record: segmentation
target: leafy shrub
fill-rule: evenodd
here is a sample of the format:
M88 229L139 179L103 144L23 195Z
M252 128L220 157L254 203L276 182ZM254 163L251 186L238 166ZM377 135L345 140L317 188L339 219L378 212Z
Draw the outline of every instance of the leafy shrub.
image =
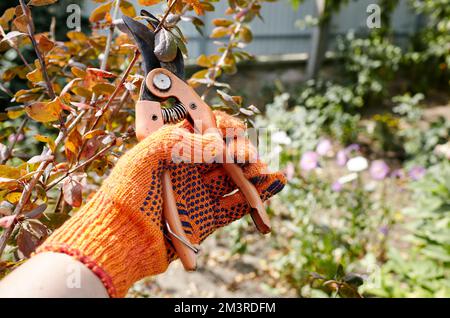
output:
M450 16L450 1L446 0L437 1L429 0L409 0L410 4L417 14L424 16L425 24L425 28L417 33L412 39L411 48L407 55L407 65L414 88L423 90L429 88L431 82L436 87L438 83L444 89L448 89L450 82Z
M441 117L434 119L430 122L426 121L423 114L423 109L420 104L424 97L421 93L413 96L406 94L401 96L395 96L392 100L396 105L393 109L394 113L403 118L403 129L398 129L395 134L396 138L400 140L403 148L406 164L410 166L414 165L429 166L437 163L441 161L441 156L436 153L436 148L449 140L450 132L450 124L445 118Z
M373 103L380 102L380 99L388 94L388 89L395 77L402 61L402 52L401 48L391 43L389 39L375 35L370 36L367 38L356 38L354 33L350 32L345 39L341 39L338 43L338 56L342 64L344 75L347 79L348 83L351 83L351 88L358 96L362 96L366 103Z
M450 165L449 161L444 161L430 168L424 178L410 184L415 204L404 210L405 218L409 220L406 227L407 233L404 237L406 248L391 248L389 252L389 260L382 268L380 288L370 291L377 295L387 297L450 297L450 184Z
M133 17L137 15L133 4L125 0L102 0L89 16L91 35L81 30L67 32L67 41L62 41L55 32L36 24L44 7L51 5L45 12L61 13L56 0L8 1L10 7L0 14L2 64L0 71L0 90L5 93L6 106L0 111L0 275L30 256L33 250L55 229L75 211L95 192L104 177L122 154L136 143L133 126L134 108L143 79L138 66L139 53L126 34L117 32L116 24L121 14ZM250 117L253 108L246 108L241 97L228 95L232 88L218 80L223 73L232 74L236 72L236 62L250 57L242 48L253 39L248 23L260 15L261 4L259 0L230 1L225 18L214 19L212 23L215 27L209 36L216 39L226 39L218 45L218 54L199 57L198 63L203 69L192 76L190 83L196 86L206 85L205 96L219 88L227 90L218 92L224 105ZM170 50L156 52L163 55L179 50L186 54L186 39L176 24L183 19L199 28L204 24L196 15L215 10L214 1L181 0L170 1L160 16L158 32L165 33ZM153 1L139 0L140 6L156 5L160 0ZM31 49L29 56L23 53ZM61 1L63 7L68 1ZM5 259L13 263L4 263ZM40 16L47 19L48 15Z

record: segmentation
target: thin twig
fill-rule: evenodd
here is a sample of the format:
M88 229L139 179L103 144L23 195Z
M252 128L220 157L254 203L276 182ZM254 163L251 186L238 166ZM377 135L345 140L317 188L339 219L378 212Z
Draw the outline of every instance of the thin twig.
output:
M168 8L164 14L164 15L157 26L154 32L155 33L157 33L164 25L165 21L170 13L171 13L171 11L174 7L178 0L173 0L171 4L168 7Z
M40 164L35 173L31 179L28 184L26 184L18 203L15 208L12 214L16 217L20 214L28 201L29 200L33 190L48 165L52 162L53 158L45 160ZM54 149L56 150L59 145L75 127L81 119L85 113L83 110L71 123L68 128L63 131L60 131L55 141L55 145ZM4 230L0 238L0 258L6 246L6 244L14 229L14 225ZM48 149L44 156L50 156L55 153L50 149ZM67 122L69 122L73 117L72 115L68 115Z
M56 179L46 186L45 191L48 191L66 178L71 174L87 165L92 162L96 159L100 157L113 147L116 145L116 139L114 139L112 143L108 146L104 148L100 151L85 161L79 164L72 168L68 171L62 176L60 178Z
M90 128L89 131L95 129L101 118L105 112L110 106L125 82L134 65L137 61L139 57L140 53L137 49L136 51L135 49L133 58L122 76L120 81L118 85L116 87L114 91L107 102L102 108L100 111L100 115L96 117L96 119L93 124Z
M120 7L120 1L116 1L114 9L112 18L112 22L109 26L109 31L107 37L104 53L103 51L103 58L99 69L106 70L107 66L108 59L110 55L111 47L115 29L116 26L114 22L117 18L118 11ZM98 100L99 96L95 93L93 93L91 99L89 103L89 105L95 108L95 105ZM91 122L95 116L96 113L93 110L89 118L89 122Z
M14 210L12 214L16 217L21 213L25 205L28 201L31 195L33 189L36 185L39 179L44 172L50 161L43 161L37 170L37 172L27 185L25 186L24 190L21 195L20 199ZM10 236L13 232L15 226L11 226L5 230L0 238L0 256L2 255L3 251L6 246L6 243Z
M50 37L51 40L56 41L56 37L55 33L56 35L55 29L56 31L56 20L55 16L52 16L50 27L49 31Z
M211 88L215 85L217 78L217 74L221 68L222 64L224 64L225 60L231 52L233 45L233 43L242 26L242 23L238 23L233 32L230 36L227 46L220 58L214 67L209 77L211 81L207 86L201 97L204 100L207 96Z
M5 164L12 154L12 151L14 147L18 140L19 136L22 132L29 119L26 117L21 123L19 127L14 135L14 137L7 150L4 157L1 161L0 164Z
M20 51L16 44L10 39L8 40L7 41L8 45L15 50L18 55L26 67L31 71L34 70L26 60L22 53ZM5 38L6 36L6 34L2 26L0 24L0 35Z
M14 97L14 93L0 82L0 90L1 90L10 97Z
M106 111L110 106L120 90L126 80L134 65L137 61L140 55L140 53L137 49L134 51L134 55L132 60L123 74L119 83L116 87L114 91L105 105L99 110L100 113L97 117L97 113L95 113L96 117L94 122L93 123L87 131L87 132L91 131L96 128L96 127L100 121ZM86 144L86 139L82 144L77 157L77 162L79 161Z
M113 119L121 109L125 103L125 102L130 95L130 91L128 90L126 90L120 99L118 104L113 110L111 114L111 119Z
M111 23L109 28L109 32L107 38L106 45L103 58L101 65L101 70L106 70L108 58L109 58L112 42L113 37L115 29L115 24ZM120 3L122 1L116 0L112 18L112 21L115 21L117 19L118 11L119 13Z
M19 0L23 12L27 18L28 22L27 26L28 34L34 48L37 57L40 63L42 73L47 87L47 91L50 98L54 99L56 96L47 71L46 64L45 60L40 51L37 44L34 34L34 25L30 9L26 4L24 0Z

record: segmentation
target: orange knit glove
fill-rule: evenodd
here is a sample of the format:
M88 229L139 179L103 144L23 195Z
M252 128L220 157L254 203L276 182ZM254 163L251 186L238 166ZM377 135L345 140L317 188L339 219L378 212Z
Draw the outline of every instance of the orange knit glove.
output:
M38 248L38 252L50 251L66 253L81 261L101 279L111 297L123 297L132 284L142 278L164 272L172 260L176 258L174 250L164 234L165 228L162 221L161 173L169 169L181 220L186 233L192 243L198 244L217 228L226 225L248 213L250 208L240 191L230 196L222 197L236 188L219 164L193 163L173 163L171 150L179 141L210 146L212 142L223 144L223 140L212 134L198 135L184 130L180 133L178 127L193 128L185 121L175 125L167 125L145 139L120 158L112 172L92 199ZM256 185L263 201L281 190L286 182L282 173L267 174L265 164L259 162L244 164L243 171L247 178ZM227 128L244 128L241 122L222 112L215 112L219 129L223 131ZM236 143L231 142L229 148L239 148L232 153L242 155L247 158L252 154L252 147L233 147Z

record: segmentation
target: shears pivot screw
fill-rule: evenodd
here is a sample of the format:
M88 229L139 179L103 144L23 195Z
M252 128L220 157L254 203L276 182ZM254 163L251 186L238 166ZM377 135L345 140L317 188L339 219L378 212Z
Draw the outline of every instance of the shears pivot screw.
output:
M190 106L191 109L195 110L197 107L197 105L195 103L191 103Z
M153 85L160 90L165 91L171 88L171 81L170 77L163 73L157 73L153 78Z

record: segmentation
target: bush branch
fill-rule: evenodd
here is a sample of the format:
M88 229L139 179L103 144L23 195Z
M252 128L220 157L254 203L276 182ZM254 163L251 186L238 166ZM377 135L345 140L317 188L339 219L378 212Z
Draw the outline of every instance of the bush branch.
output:
M23 13L27 18L27 25L28 35L31 41L37 57L40 63L41 67L41 71L43 75L47 88L48 95L52 99L56 98L56 96L47 71L46 64L45 60L40 51L37 44L34 33L34 25L30 9L26 4L24 0L19 0L22 8Z

